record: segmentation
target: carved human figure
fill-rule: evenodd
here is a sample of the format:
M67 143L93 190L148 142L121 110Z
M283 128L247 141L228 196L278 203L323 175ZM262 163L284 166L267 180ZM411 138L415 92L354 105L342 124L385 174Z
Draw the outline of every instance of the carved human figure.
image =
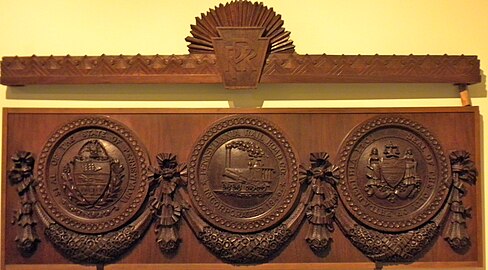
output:
M368 173L368 179L369 177L368 184L371 185L376 185L377 183L381 178L380 169L380 165L381 159L378 153L378 149L376 147L371 150L370 158L369 156L368 161L368 168L370 169L370 173Z
M404 184L407 184L405 185L415 184L417 176L417 162L414 157L411 148L408 148L405 153L404 157L403 157L405 161L405 165Z
M368 159L368 171L367 176L368 180L365 186L365 190L369 196L375 195L377 197L383 199L389 196L391 192L381 187L383 186L381 178L381 168L380 166L382 159L379 155L379 150L375 146L371 151L370 156Z
M368 179L365 185L365 190L369 196L374 196L380 199L387 199L392 203L399 199L413 198L419 189L419 177L417 174L417 162L414 156L412 148L407 148L403 156L400 159L400 149L397 145L390 141L385 147L383 154L383 158L379 156L377 147L373 148L368 159L366 175Z
M407 148L407 149L403 157L405 164L405 169L404 176L402 181L395 190L395 194L401 199L412 198L418 192L419 188L419 177L417 174L417 162L415 159L411 148Z

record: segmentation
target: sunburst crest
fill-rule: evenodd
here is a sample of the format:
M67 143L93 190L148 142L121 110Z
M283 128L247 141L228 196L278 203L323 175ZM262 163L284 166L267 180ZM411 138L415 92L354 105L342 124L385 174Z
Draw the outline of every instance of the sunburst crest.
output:
M217 6L206 13L202 13L201 16L196 18L196 24L191 26L191 36L186 37L186 41L190 43L188 46L190 53L214 53L212 38L220 37L216 27L264 27L264 32L263 36L270 39L269 53L293 53L295 47L290 37L290 32L286 31L284 27L284 22L279 14L278 14L271 8L269 8L258 2L253 3L246 0L235 0L231 2Z

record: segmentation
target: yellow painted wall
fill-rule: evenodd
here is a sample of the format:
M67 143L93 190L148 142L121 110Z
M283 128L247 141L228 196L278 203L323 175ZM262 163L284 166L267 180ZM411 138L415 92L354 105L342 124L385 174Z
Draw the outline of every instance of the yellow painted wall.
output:
M488 70L488 0L482 0L346 0L307 0L303 1L267 0L264 4L273 8L284 18L286 30L290 30L298 53L321 54L466 54L479 55L482 71ZM190 26L201 13L218 4L218 0L124 0L0 0L0 56L58 55L143 54L187 54L185 38L190 33ZM219 85L160 85L32 86L17 88L0 86L0 106L5 107L98 107L102 108L163 107L210 107L247 106L282 107L401 107L458 106L460 102L456 87L443 84L387 84L313 85L300 84L296 85L261 85L257 91L226 91ZM483 82L470 87L474 105L479 106L486 126L488 114L487 88L483 74ZM488 153L488 146L484 144L484 153ZM487 165L483 164L481 169L488 169ZM488 209L485 205L485 217Z

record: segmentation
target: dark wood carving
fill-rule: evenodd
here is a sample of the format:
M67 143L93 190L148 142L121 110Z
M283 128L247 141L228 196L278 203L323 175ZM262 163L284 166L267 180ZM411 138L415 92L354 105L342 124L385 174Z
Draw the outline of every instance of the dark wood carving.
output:
M408 261L414 259L437 235L441 221L446 212L446 202L452 180L449 176L449 166L439 140L428 130L418 123L402 117L388 116L373 119L353 130L346 139L341 148L339 158L341 175L337 188L345 209L357 222L343 214L340 223L345 233L358 248L374 261Z
M209 10L206 14L202 14L200 18L196 17L196 24L191 26L191 37L187 37L186 41L191 42L188 46L190 53L210 53L215 51L213 40L215 38L221 37L219 28L224 27L231 27L235 29L249 27L260 28L264 31L260 36L264 37L270 41L269 53L293 53L295 47L290 39L290 32L286 31L283 26L284 22L278 14L271 8L266 7L262 3L245 1L240 0L238 1L233 1L224 5L220 4L219 6Z
M134 221L133 219L146 201L149 186L148 177L148 159L144 148L127 128L107 118L99 117L88 117L71 121L54 132L42 150L37 167L38 171L36 178L37 186L35 191L40 199L40 205L36 205L37 212L46 229L45 235L59 251L72 261L80 263L103 264L116 260L137 242L149 225L152 216L149 208L144 210Z
M198 238L212 251L224 260L236 263L253 263L265 261L282 248L292 235L304 211L304 201L299 207L295 207L301 191L299 179L297 157L291 145L280 130L271 123L258 117L244 115L226 118L215 123L210 127L193 148L189 166L189 195L193 206L190 210L187 218ZM193 208L202 218L193 214Z
M300 188L296 156L290 144L279 130L266 120L250 116L236 116L221 121L215 124L200 138L190 159L189 172L189 194L195 208L206 221L219 228L234 232L249 233L266 229L274 226L283 220L292 210L299 196Z
M444 237L453 249L462 252L469 248L470 244L470 238L467 232L467 224L466 219L471 217L471 208L466 208L463 203L463 198L466 194L466 189L463 184L475 185L477 177L477 171L469 153L465 151L453 151L449 156L451 164L452 177L453 181L452 186L452 193L450 203L450 208L449 219L446 226Z
M66 124L54 133L43 148L39 159L37 179L40 202L52 219L68 229L82 233L104 233L119 228L132 218L138 212L145 200L148 190L148 159L143 146L139 144L136 138L123 126L106 118L82 118Z
M185 217L196 236L208 249L224 261L231 263L247 264L252 263L263 263L268 261L279 253L290 240L292 236L298 228L305 215L307 202L312 190L308 188L290 216L279 225L271 229L250 233L237 233L229 232L209 224L201 218L198 215L191 207L185 211ZM188 194L181 192L181 198L188 198Z
M260 79L265 59L268 53L294 53L293 41L289 40L290 34L283 27L284 21L273 10L266 7L262 4L254 3L247 1L235 1L212 9L196 21L196 25L192 25L191 37L186 37L190 53L215 53L216 58L225 88L233 89L256 88Z
M224 87L231 89L250 88L256 88L260 79L270 40L262 36L265 29L261 27L248 27L244 28L218 27L217 29L221 37L213 38L217 63L223 78Z
M214 54L189 54L191 55L117 56L43 56L21 57L3 57L1 64L1 83L9 86L37 84L142 84L177 83L213 84L222 83L222 78ZM475 56L457 56L439 55L433 56L400 55L396 56L374 55L309 55L287 54L272 54L267 57L259 83L419 83L437 83L472 84L481 82L479 59Z
M20 228L15 240L17 243L17 248L23 256L29 256L34 253L40 240L37 234L35 227L37 223L33 215L33 210L36 199L33 193L34 187L33 189L34 179L33 175L34 163L34 158L30 152L21 151L12 156L13 166L9 171L8 176L11 184L15 186L20 199L21 204L18 210L15 211L12 223L17 224Z
M310 159L311 165L309 169L301 168L301 175L304 181L307 181L312 188L313 194L307 208L307 216L310 226L306 238L306 240L312 250L316 252L321 252L325 250L329 247L331 240L331 234L334 229L333 224L335 217L335 213L338 203L338 196L335 187L339 178L338 175L338 167L330 163L328 154L324 152L310 153Z
M188 83L223 83L228 88L255 88L258 82L263 83L451 83L465 86L481 81L479 60L474 56L425 55L421 56L409 55L402 56L388 55L301 55L294 53L294 46L290 38L290 32L285 31L282 17L261 3L252 3L248 1L233 1L227 4L222 4L196 19L196 24L191 26L191 36L187 38L190 54L186 55L118 56L91 56L3 57L1 65L1 83L10 86L33 84L109 84ZM249 38L248 29L257 29L253 41Z
M155 171L151 178L152 184L157 186L155 195L151 204L152 211L156 218L156 227L155 231L157 235L157 242L160 249L163 253L171 253L176 251L181 240L178 233L178 225L181 218L183 208L188 207L187 204L182 204L175 200L175 191L181 186L186 186L186 165L178 164L176 155L169 153L161 153L157 155L157 160L159 167L154 170Z
M355 246L367 257L376 262L411 262L419 258L419 255L429 247L431 243L439 234L439 221L425 223L422 227L405 232L393 234L394 233L383 233L376 230L372 230L358 224L351 226L348 224L344 226L344 232ZM349 223L355 223L351 220L348 220Z
M462 108L315 110L100 110L8 109L5 113L5 157L14 156L12 164L4 164L5 175L10 184L4 192L7 216L16 209L15 222L5 224L4 244L5 268L75 263L92 265L121 264L113 267L164 267L209 264L218 269L228 264L266 264L261 267L301 268L304 263L326 268L341 264L362 269L372 269L374 263L405 263L402 267L438 268L448 264L454 267L474 268L482 266L480 187L475 185L477 173L474 161L479 160L478 112L476 107ZM157 166L152 167L143 144L151 146ZM24 133L27 125L36 135ZM315 151L321 149L331 150L334 154ZM465 149L446 153L443 149ZM21 150L26 149L38 154L30 154ZM151 225L155 232L147 233ZM129 211L134 204L134 215ZM300 165L307 158L308 164Z
M388 232L398 232L415 228L429 220L443 207L443 202L447 199L450 183L448 163L439 141L434 135L421 125L408 119L399 117L381 117L370 121L355 129L346 140L345 145L341 148L340 157L341 179L338 185L338 190L345 207L352 215L362 223L377 230Z
M47 228L45 231L45 236L54 246L62 254L71 261L82 264L93 264L100 265L112 263L119 259L133 247L140 239L149 226L152 216L149 210L144 211L135 221L117 230L101 234L85 234L76 232L68 229L60 225L50 218L46 212L42 208L38 208L37 212L43 222Z

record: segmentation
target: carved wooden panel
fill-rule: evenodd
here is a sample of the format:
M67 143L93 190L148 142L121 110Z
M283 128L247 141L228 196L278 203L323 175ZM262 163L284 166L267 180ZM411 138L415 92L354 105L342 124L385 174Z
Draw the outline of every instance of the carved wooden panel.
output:
M182 83L223 83L226 88L233 89L256 88L259 82L264 83L447 83L467 85L481 82L480 65L477 56L453 55L320 55L296 54L290 32L285 31L283 17L261 3L246 1L233 1L226 4L221 4L196 18L196 23L190 26L190 36L185 39L189 42L189 54L184 55L82 56L51 56L3 57L1 65L1 84L13 86L32 84L65 84Z
M284 269L340 267L370 269L392 264L405 268L417 267L442 268L446 265L471 268L482 267L481 188L476 183L479 160L479 113L476 107L459 108L316 110L104 110L6 109L4 123L4 186L2 246L4 257L1 265L7 269L32 268L49 265L87 265L92 268L127 269L143 265L149 269L168 267L194 269L199 264L211 264L212 269L228 269L241 264Z

